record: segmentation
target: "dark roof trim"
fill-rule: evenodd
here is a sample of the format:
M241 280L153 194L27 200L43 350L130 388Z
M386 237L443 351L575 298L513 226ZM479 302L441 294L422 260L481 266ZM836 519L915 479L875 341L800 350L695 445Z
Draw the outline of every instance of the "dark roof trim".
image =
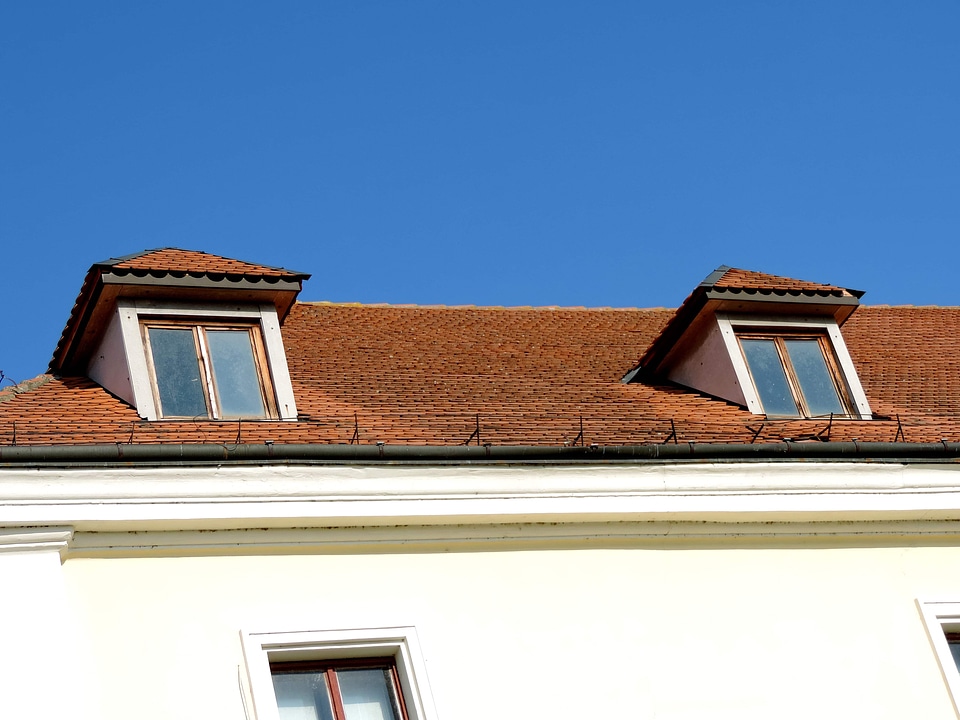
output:
M695 443L600 447L540 446L443 446L272 444L257 445L171 444L145 445L106 444L79 446L19 446L0 448L0 468L80 468L148 466L201 466L227 463L242 465L364 465L396 464L439 465L534 465L579 464L587 465L698 462L844 461L904 463L960 462L960 442L938 443L834 442L791 442L756 444L699 444Z
M171 250L176 251L181 249L173 246L165 246L165 247L149 249L118 257L113 257L106 260L94 263L92 267L98 267L111 270L113 272L133 272L132 270L124 269L116 269L113 266L166 250ZM300 278L306 280L312 276L308 273L304 273L277 266L265 265L261 263L254 263L234 258L227 258L223 256L217 256L226 259L247 264L253 266L264 268L283 273L286 275Z
M297 293L301 290L301 281L269 276L258 277L204 274L198 275L175 274L168 272L161 274L136 274L132 271L113 272L101 276L103 284L115 284L129 286L141 286L222 289L226 287L239 290L263 290L268 285L270 290L287 291ZM228 283L225 287L224 280Z
M846 296L836 293L829 295L812 291L792 290L794 291L736 288L714 288L707 289L705 295L708 300L721 300L742 299L754 302L769 302L797 304L811 304L835 306L840 305L859 306L858 296Z

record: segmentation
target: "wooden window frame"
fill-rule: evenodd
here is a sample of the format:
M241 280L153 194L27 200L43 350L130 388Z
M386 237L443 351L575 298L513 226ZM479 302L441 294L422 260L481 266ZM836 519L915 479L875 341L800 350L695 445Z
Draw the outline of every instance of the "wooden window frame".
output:
M253 631L240 631L246 673L241 674L241 693L248 717L255 717L261 720L280 720L271 667L303 662L310 663L328 663L334 667L345 667L354 663L392 663L397 690L403 701L405 720L438 720L429 685L426 665L415 628L407 625L339 629L264 628Z
M387 671L390 682L389 690L395 711L400 720L409 720L394 656L382 657L346 658L322 660L307 660L287 662L270 662L271 675L287 673L310 672L324 675L327 686L335 720L346 720L339 683L338 673L342 670L363 669L382 669Z
M928 637L940 668L942 678L946 686L958 718L960 718L960 671L950 649L951 637L960 637L960 602L952 599L939 599L917 598L916 603Z
M162 408L149 333L150 329L191 329L193 334L198 367L203 384L203 392L207 413L206 418L213 420L259 419L274 419L278 417L276 401L261 329L256 323L237 321L200 321L193 319L159 318L143 317L140 321L141 335L157 414L160 419L184 419L185 416L165 415ZM220 410L221 401L206 338L207 330L227 330L247 333L251 343L253 359L259 383L259 390L265 414L254 416L224 416Z
M853 404L830 339L825 332L818 330L786 330L782 328L735 328L737 341L750 378L756 388L757 384L742 344L743 339L773 341L786 377L787 383L798 411L798 416L786 416L770 415L775 417L815 418L809 408L785 341L793 339L817 340L839 401L844 410L842 417L856 417Z

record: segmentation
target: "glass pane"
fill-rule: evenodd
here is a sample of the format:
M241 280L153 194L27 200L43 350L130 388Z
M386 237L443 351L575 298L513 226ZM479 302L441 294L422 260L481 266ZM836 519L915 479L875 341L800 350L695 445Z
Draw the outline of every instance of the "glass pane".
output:
M819 340L815 338L806 338L802 339L786 339L785 344L806 404L811 416L825 416L831 414L845 414L845 410L841 402L831 375L826 363Z
M161 408L160 413L163 417L195 417L208 415L202 378L201 377L193 330L188 328L149 328L148 333Z
M273 682L281 720L333 720L333 712L324 674L319 672L305 672L303 673L285 673L273 675Z
M954 661L959 671L960 669L960 641L952 640L948 642L951 653Z
M206 338L211 360L220 413L221 417L262 417L266 414L262 398L259 374L254 358L250 335L248 330L206 330Z
M741 345L765 413L769 415L786 416L799 416L799 411L788 384L785 372L774 339L763 339L741 338Z
M336 672L346 720L401 720L392 700L389 671L382 669L359 669L355 670L343 670Z

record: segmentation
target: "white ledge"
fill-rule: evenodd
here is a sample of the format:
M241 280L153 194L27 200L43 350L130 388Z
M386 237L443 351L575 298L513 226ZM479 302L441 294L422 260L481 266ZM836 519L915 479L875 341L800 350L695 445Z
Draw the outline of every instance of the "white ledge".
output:
M525 523L645 522L658 521L761 522L960 520L960 466L798 462L660 466L518 467L399 467L235 466L192 468L135 468L84 470L44 470L8 469L0 471L0 526L23 525L70 526L82 531L107 531Z

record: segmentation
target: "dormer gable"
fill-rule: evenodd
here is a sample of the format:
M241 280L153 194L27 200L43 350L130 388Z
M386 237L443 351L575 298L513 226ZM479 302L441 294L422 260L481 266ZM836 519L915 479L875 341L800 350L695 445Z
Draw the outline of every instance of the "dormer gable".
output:
M829 285L721 266L695 288L643 355L638 366L624 379L628 382L636 378L663 379L747 407L752 413L778 417L844 416L869 419L872 414L839 328L857 308L862 292Z
M296 419L296 409L279 328L309 274L175 248L161 248L93 264L87 274L49 367L54 374L89 377L136 408L140 416L150 420L182 418L229 419L245 417L264 419Z

